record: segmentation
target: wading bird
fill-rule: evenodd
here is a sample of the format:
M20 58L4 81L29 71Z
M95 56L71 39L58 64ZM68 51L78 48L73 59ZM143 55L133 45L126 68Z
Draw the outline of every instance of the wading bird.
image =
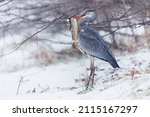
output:
M110 49L108 48L106 43L98 33L98 32L89 26L89 24L93 22L95 19L95 13L93 12L85 12L77 16L74 16L68 19L69 24L71 32L72 32L73 46L73 48L79 49L82 52L90 56L90 63L91 61L90 67L90 71L89 80L87 81L86 88L87 89L88 89L90 85L92 88L94 83L95 69L96 68L94 65L94 57L95 57L99 59L103 60L107 62L114 68L119 68L119 66L117 63L117 62Z

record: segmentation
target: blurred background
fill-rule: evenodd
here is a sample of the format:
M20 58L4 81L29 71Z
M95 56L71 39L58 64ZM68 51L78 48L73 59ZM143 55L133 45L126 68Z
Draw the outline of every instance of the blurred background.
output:
M67 18L78 14L87 9L95 10L96 16L96 22L90 25L95 28L108 44L112 48L117 51L124 52L136 52L141 49L150 47L150 26L149 28L150 20L150 0L41 0L4 0L0 0L0 36L1 40L0 57L4 56L20 50L26 54L31 58L36 59L30 63L38 65L47 65L57 61L68 59L71 57L82 57L82 54L79 52L71 50L71 35L68 29L66 20ZM21 65L24 67L26 65ZM25 62L25 58L23 58Z

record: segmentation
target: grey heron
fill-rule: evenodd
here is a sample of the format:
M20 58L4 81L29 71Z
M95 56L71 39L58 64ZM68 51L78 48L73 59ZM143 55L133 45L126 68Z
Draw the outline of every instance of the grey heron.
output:
M72 33L73 43L73 48L79 49L82 52L90 56L90 62L91 60L90 67L90 72L89 79L86 85L86 89L88 89L91 84L92 88L94 83L95 67L96 68L94 65L94 57L105 61L109 63L113 68L119 68L119 66L114 56L111 51L108 47L106 42L103 39L98 33L96 30L89 26L89 23L91 23L94 21L95 17L95 13L93 12L85 12L77 16L74 16L68 19L69 25L70 23L70 28Z

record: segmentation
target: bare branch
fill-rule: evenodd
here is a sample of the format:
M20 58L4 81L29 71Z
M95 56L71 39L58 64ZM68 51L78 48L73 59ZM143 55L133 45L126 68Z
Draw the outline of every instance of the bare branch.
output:
M33 37L39 33L46 29L51 25L58 20L61 20L59 19L63 18L63 16L59 16L61 17L56 18L50 22L49 23L49 24L45 26L41 29L35 33L33 34L29 37L24 40L20 43L18 45L15 49L7 53L0 55L0 57L8 55L16 51L25 43L29 40L33 38L31 37Z
M5 3L1 5L0 6L1 7L5 6L14 0L10 0ZM1 1L4 2L6 0Z

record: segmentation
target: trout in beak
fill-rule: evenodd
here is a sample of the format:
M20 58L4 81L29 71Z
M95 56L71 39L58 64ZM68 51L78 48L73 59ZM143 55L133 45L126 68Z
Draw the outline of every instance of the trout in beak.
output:
M72 38L73 42L72 47L73 49L77 49L78 47L78 24L77 19L72 17L73 18L71 18L67 20L68 22L69 30L71 30L72 34Z

